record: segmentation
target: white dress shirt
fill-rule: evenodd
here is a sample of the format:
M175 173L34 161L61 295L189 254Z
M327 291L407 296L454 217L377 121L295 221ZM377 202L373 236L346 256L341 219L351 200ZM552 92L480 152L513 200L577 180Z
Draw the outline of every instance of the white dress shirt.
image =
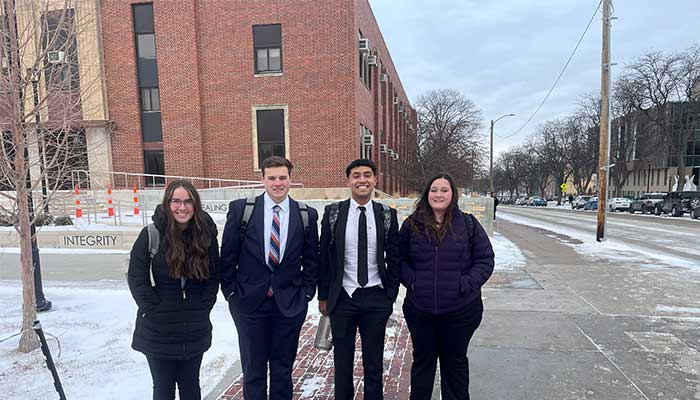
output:
M351 298L356 289L362 287L358 282L358 242L359 236L358 231L361 212L358 208L360 205L351 197L345 234L345 242L343 287ZM377 238L376 225L374 215L373 201L364 204L367 224L367 246L368 282L365 287L382 286L377 263Z
M289 223L289 216L290 204L288 195L280 204L274 202L266 192L264 194L264 207L265 205L264 222L265 259L269 264L269 253L271 248L270 241L272 226L273 212L273 208L276 204L280 206L279 218L280 222L280 241L279 262L281 263L285 252Z

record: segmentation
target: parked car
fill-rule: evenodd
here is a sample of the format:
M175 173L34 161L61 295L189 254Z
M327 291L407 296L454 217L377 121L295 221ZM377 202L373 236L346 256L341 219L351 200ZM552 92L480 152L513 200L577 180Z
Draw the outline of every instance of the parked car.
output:
M596 197L591 197L588 201L584 203L583 209L586 210L597 210L598 208L598 198Z
M618 197L609 199L608 204L608 208L610 212L617 211L628 211L631 205L632 200L628 198L622 198Z
M691 217L698 212L692 212L696 209L700 209L700 191L677 191L668 193L661 202L655 204L654 211L655 215L660 215L662 213L669 214L674 217L678 217L682 216L686 213L691 213Z
M629 213L641 212L642 214L653 213L656 205L662 202L666 195L666 193L660 192L654 193L644 193L637 199L632 202L629 209Z
M572 209L578 209L582 208L589 199L594 196L586 195L578 195L580 196L576 196L576 197L571 205Z
M528 205L533 206L542 207L546 207L547 205L547 201L544 199L540 197L531 197L529 201Z
M515 205L527 205L528 203L529 198L527 197L521 197L515 201Z

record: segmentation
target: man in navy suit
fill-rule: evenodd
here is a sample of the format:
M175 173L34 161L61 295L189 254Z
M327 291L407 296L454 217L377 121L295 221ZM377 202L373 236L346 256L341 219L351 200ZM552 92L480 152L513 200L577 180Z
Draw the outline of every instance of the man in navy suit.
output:
M247 199L231 201L223 234L221 253L221 286L237 329L243 373L243 391L245 399L256 400L267 399L267 378L269 366L271 400L292 400L292 368L296 355L301 328L307 313L307 303L314 295L318 277L318 246L317 211L312 208L305 209L288 196L292 166L291 162L283 157L272 156L265 159L261 165L265 193L256 197L248 223L243 223ZM309 223L304 227L305 218Z
M376 179L376 166L371 160L359 159L350 163L346 170L347 181L351 191L351 199L326 206L321 226L321 275L319 285L319 309L322 314L330 316L334 350L335 382L335 400L349 400L354 398L353 374L356 336L358 329L361 337L364 378L364 400L378 400L383 398L383 386L382 382L385 329L398 293L400 268L397 211L372 200Z

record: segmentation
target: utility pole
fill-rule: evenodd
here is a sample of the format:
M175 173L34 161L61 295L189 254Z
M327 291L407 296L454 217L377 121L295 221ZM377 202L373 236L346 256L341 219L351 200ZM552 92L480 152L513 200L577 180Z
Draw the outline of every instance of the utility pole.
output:
M601 92L600 144L599 149L598 194L597 226L596 239L598 242L605 241L605 233L607 193L607 186L610 166L609 163L610 156L609 152L610 140L610 103L611 81L611 68L612 68L610 52L611 0L602 0L603 13L602 38Z
M493 169L493 155L494 139L493 135L494 129L494 120L491 120L490 125L490 158L489 181L489 194L493 192L494 192Z
M491 120L490 125L490 158L489 181L489 195L491 192L495 192L494 188L493 177L493 159L494 137L494 126L496 122L503 118L515 116L516 115L511 113L509 114L505 114L501 116L495 120Z

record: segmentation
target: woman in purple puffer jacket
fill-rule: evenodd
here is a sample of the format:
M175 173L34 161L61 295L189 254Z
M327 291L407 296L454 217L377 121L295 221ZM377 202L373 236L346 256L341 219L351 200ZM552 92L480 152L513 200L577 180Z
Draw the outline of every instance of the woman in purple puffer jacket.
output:
M438 358L441 366L441 391L443 399L469 399L469 371L467 353L469 343L482 318L483 308L481 296L481 288L491 275L494 267L494 253L489 239L483 228L475 218L462 212L458 206L458 191L452 178L446 174L440 174L430 180L416 206L415 212L405 220L400 231L401 256L401 282L408 289L403 309L413 345L413 363L411 369L411 387L410 400L427 400L431 398Z

